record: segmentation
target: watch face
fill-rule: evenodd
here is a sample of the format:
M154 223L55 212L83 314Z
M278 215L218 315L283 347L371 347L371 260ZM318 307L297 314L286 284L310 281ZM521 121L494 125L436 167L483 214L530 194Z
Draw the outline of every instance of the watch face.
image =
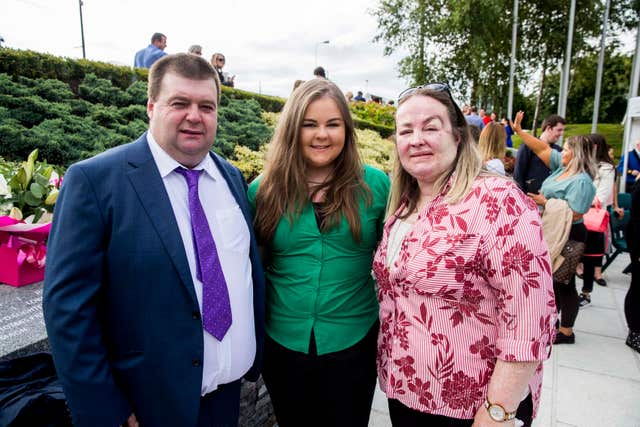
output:
M492 419L496 421L503 421L505 417L505 412L503 408L501 406L497 405L490 405L488 409L489 414Z

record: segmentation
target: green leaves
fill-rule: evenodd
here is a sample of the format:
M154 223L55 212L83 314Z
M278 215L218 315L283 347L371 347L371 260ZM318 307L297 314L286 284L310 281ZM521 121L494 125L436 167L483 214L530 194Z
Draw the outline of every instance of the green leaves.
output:
M41 162L37 162L38 150L34 150L29 155L27 161L18 164L0 161L0 173L3 177L0 182L8 182L0 195L0 215L6 215L10 212L19 219L33 215L34 222L41 218L44 213L51 212L58 196L59 174L55 171L53 166Z

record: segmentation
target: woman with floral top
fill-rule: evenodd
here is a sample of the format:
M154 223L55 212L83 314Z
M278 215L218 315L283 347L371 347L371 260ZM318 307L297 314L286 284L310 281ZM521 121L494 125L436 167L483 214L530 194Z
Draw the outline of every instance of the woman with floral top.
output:
M585 135L573 136L567 139L561 152L554 150L546 143L523 131L521 125L525 113L519 110L513 124L514 131L542 162L553 172L543 183L538 194L527 193L539 206L544 207L549 199L560 199L566 201L571 210L572 222L569 234L569 240L586 243L587 239L587 230L584 225L582 217L589 209L596 194L596 189L592 182L597 173L597 165L594 152L594 145L591 138ZM576 288L574 273L567 284L554 281L553 285L557 309L561 316L559 327L553 344L575 344L575 336L573 327L578 314L579 306L579 298Z
M362 164L357 150L354 125L346 99L338 87L327 79L314 79L303 84L292 93L284 108L271 141L264 173L249 186L249 200L255 210L255 227L259 243L264 249L264 263L267 282L267 307L265 355L263 376L273 404L278 423L281 427L318 426L367 427L376 381L376 344L378 329L378 307L371 269L374 252L381 237L390 180L382 171Z
M466 120L444 84L432 84L404 91L400 96L396 119L397 162L383 238L374 258L374 272L378 281L381 325L378 341L378 374L380 386L387 396L393 426L515 426L515 416L529 424L539 403L542 379L542 361L548 358L556 320L549 253L541 234L540 217L535 205L512 181L482 170L483 161L470 135Z

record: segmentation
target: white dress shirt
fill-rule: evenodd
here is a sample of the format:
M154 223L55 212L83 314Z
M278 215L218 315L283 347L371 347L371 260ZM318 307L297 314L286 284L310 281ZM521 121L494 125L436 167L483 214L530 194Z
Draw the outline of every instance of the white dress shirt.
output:
M232 325L221 342L203 329L204 345L203 376L201 394L204 395L217 389L218 385L229 383L242 377L253 364L256 350L254 321L252 268L249 256L250 248L250 236L248 227L242 213L225 180L211 157L207 155L194 169L205 169L199 180L199 197L207 218L216 246L228 289L232 315ZM147 138L152 155L160 173L176 219L186 254L200 309L202 312L202 282L196 278L196 262L193 242L188 195L188 188L185 178L174 170L182 166L159 146L149 130ZM175 346L180 346L181 342L176 342Z

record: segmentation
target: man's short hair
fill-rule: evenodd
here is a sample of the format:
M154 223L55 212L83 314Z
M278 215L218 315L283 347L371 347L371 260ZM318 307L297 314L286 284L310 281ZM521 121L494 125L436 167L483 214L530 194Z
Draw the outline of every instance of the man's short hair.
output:
M478 113L476 112L478 111L476 106L474 105L473 105L469 107L470 112L474 113Z
M220 84L217 73L209 62L199 56L186 53L178 53L176 54L166 55L154 63L150 69L148 79L148 97L150 101L156 101L160 94L162 80L167 73L172 72L184 78L195 80L204 80L213 79L215 83L218 101L220 97Z
M319 66L314 69L313 74L316 76L323 77L321 78L326 78L326 73L323 67Z
M559 123L567 125L566 124L566 120L562 117L556 114L554 114L547 116L543 121L541 127L543 133L547 128L553 128Z
M197 44L193 44L195 45L191 45L188 49L188 53L202 55L202 46Z
M164 34L156 32L152 36L151 41L152 45L154 42L161 42L163 38L167 38L166 37Z

